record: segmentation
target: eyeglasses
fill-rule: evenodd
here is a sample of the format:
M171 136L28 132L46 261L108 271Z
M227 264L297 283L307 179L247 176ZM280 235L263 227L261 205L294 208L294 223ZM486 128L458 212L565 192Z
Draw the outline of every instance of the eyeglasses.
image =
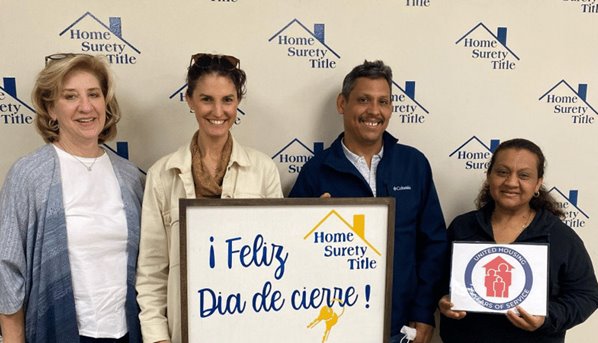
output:
M228 71L236 69L240 66L240 60L234 56L226 55L218 55L203 53L198 53L191 56L190 67L194 65L198 66L200 68L208 68L214 66L219 66L223 68Z
M55 54L49 55L45 57L45 64L46 66L51 63L57 61L67 58L84 55L86 56L90 56L92 55L81 53L57 53Z

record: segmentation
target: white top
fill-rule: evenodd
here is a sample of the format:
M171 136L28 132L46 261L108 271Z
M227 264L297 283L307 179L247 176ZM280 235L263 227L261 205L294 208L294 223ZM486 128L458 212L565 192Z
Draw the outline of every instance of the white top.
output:
M120 188L109 158L105 152L99 159L75 157L55 146L60 162L64 206L68 240L68 247L79 334L94 338L119 338L128 333L125 314L127 247L127 223Z
M383 146L377 154L373 155L371 162L371 169L367 164L365 158L356 154L352 152L345 146L343 141L341 141L342 147L345 155L349 161L353 164L363 177L369 185L373 193L373 195L375 198L377 193L376 182L376 175L377 167L383 155Z

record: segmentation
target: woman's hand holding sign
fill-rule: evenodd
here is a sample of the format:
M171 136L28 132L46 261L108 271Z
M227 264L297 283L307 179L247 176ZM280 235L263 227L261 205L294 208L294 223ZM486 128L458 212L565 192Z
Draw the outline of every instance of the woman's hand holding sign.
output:
M454 319L461 319L466 316L467 312L463 311L453 311L452 308L454 305L450 300L450 296L448 295L444 295L440 300L438 304L439 309L442 314L449 318Z
M545 316L535 316L530 314L521 307L517 306L517 311L510 310L506 312L507 319L515 326L526 331L534 331L541 327L545 320ZM449 295L445 295L439 300L438 306L441 313L446 317L457 320L464 318L468 312L465 311L455 311L451 308L455 305L451 303Z
M521 329L528 331L535 331L544 324L545 318L544 316L535 316L530 314L521 307L517 305L517 311L510 310L506 312L507 317L512 324Z

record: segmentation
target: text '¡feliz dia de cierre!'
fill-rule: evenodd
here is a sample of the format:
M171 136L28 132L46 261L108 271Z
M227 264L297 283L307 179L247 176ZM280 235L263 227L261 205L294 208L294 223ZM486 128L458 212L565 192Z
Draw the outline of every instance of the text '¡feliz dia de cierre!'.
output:
M277 280L264 280L263 284L254 290L250 285L244 283L233 287L238 289L226 292L213 287L197 288L198 313L200 318L205 318L215 315L228 315L243 314L247 309L257 313L262 312L279 311L288 306L294 311L316 309L324 305L329 307L336 306L354 306L360 297L358 289L352 285L332 285L309 287L302 285L285 289L276 289L283 284L278 284L285 274L289 254L281 244L267 242L263 235L258 234L248 240L240 236L231 237L217 242L213 236L209 236L208 263L209 268L213 270L226 270L260 268L274 269L273 277ZM365 293L365 306L369 309L369 296L372 287L368 284L363 289ZM221 263L219 257L225 257L225 263Z

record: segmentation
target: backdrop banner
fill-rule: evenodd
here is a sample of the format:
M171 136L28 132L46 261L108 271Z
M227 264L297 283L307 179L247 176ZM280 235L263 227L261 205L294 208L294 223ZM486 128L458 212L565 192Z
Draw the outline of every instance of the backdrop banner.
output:
M106 145L145 171L161 157L189 143L199 124L185 101L186 73L192 55L199 52L232 55L240 59L240 66L247 74L247 92L239 106L232 133L239 143L266 153L278 166L284 193L288 194L303 165L321 150L327 148L343 129L343 117L337 113L336 102L345 74L365 60L382 60L393 69L392 97L393 111L387 130L403 143L417 148L429 158L446 222L474 208L474 201L484 181L489 158L500 142L517 137L530 139L541 147L548 161L544 184L567 214L563 221L579 234L594 262L598 264L598 233L595 226L598 213L598 190L595 173L598 168L598 42L598 2L591 0L471 0L221 0L133 1L111 0L0 0L0 181L17 159L44 144L34 127L35 112L30 96L38 72L43 68L45 56L62 51L105 55L115 76L116 94L123 113L116 139ZM567 332L568 341L589 341L593 335L591 328L598 326L598 314L594 314L583 324Z

